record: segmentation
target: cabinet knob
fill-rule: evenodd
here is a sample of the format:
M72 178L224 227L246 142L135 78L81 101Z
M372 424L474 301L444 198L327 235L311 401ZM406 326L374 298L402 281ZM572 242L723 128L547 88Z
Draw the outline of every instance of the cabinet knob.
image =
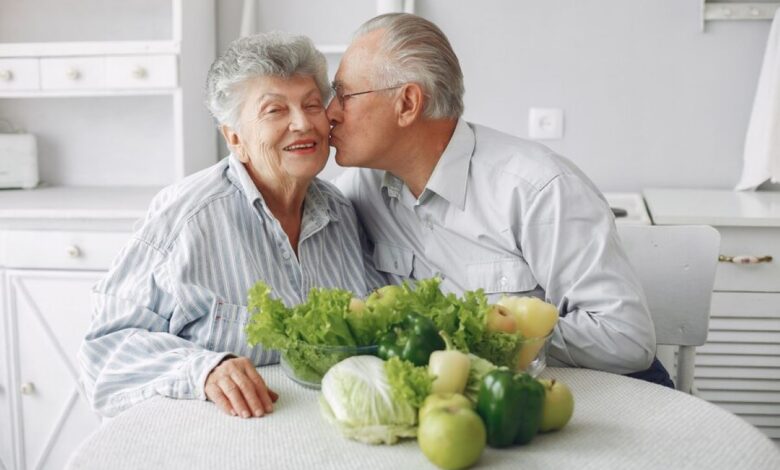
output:
M3 69L1 70L0 71L0 80L7 82L10 82L13 78L13 74L11 70L7 69Z
M772 261L773 257L769 255L763 256L739 255L733 256L723 255L719 255L718 261L723 262L728 262L736 264L751 264L768 263Z
M137 79L145 79L148 75L147 69L141 66L138 66L134 68L132 72L132 76Z
M66 71L66 77L71 80L76 81L74 80L79 80L81 77L81 72L76 68L71 68Z
M69 257L73 258L77 258L81 256L81 249L76 245L72 245L67 247L66 251Z
M26 382L28 383L23 383L20 387L20 392L24 395L32 395L35 391L35 387L33 383L31 382Z

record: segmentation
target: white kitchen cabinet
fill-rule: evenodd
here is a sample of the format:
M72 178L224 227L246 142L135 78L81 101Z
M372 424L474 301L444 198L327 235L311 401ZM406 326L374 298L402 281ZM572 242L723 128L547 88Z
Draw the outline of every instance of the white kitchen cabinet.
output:
M90 288L101 276L102 272L79 272L24 270L8 270L5 276L9 310L6 337L8 342L12 367L10 381L12 412L11 422L15 438L16 469L61 469L77 445L99 425L100 418L92 413L89 406L79 393L77 351L90 322Z
M653 223L660 225L704 224L714 226L721 234L721 259L717 269L712 300L710 323L707 343L697 349L695 383L699 396L739 415L762 430L780 446L780 192L737 192L722 190L690 190L650 189L643 192ZM741 264L733 261L739 256L750 256L752 263Z
M78 383L79 367L76 354L92 317L91 288L105 273L120 250L130 238L133 224L143 216L154 191L146 188L126 188L121 193L112 188L59 188L32 190L4 191L0 204L0 346L0 470L61 469L78 444L101 422L79 393Z

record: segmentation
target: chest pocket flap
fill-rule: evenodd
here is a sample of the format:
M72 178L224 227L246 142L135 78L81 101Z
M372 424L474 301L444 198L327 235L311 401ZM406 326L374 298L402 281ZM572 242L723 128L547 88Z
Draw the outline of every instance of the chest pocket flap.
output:
M489 262L472 264L468 266L468 281L471 289L482 288L486 294L494 293L515 293L531 291L537 286L537 282L533 276L527 264L522 259L506 259Z
M406 249L381 242L377 242L374 247L373 260L376 268L380 271L407 277L411 275L413 264L413 260L414 256L412 251Z

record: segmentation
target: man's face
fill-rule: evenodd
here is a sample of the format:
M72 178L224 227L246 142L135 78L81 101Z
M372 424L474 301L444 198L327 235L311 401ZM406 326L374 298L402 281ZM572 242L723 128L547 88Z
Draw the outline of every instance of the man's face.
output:
M335 160L339 165L350 167L354 166L390 170L389 153L397 128L393 105L397 89L357 95L345 98L343 105L335 96L327 108L327 115L332 127L330 137L330 145L336 148ZM347 95L380 88L372 78L376 65L378 45L382 31L377 30L357 38L346 51L341 61L334 80L338 95Z

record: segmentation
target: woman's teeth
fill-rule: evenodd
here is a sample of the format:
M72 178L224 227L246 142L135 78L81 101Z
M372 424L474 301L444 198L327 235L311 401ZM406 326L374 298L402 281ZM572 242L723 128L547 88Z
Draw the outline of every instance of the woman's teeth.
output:
M297 144L288 146L283 149L285 150L294 150L310 148L314 147L316 145L313 143L310 143L306 144Z

